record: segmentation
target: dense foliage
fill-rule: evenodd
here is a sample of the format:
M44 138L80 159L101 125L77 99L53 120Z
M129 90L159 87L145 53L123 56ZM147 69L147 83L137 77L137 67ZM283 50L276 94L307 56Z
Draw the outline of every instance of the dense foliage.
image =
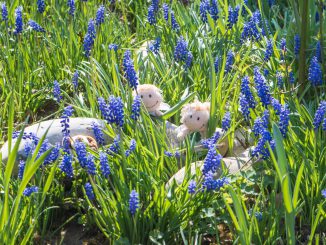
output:
M299 243L326 243L326 120L325 1L229 0L162 1L36 0L17 0L0 3L0 146L17 138L6 164L0 162L0 240L4 244L30 244L37 238L48 240L70 221L85 225L85 229L99 231L110 242L116 241L127 244L152 243L164 244L205 242L222 243L229 241L242 244ZM182 145L176 148L167 143L165 120L179 125L181 107L196 97L201 101L210 101L209 141L202 142L207 149L204 154L194 151L200 135L190 134ZM253 168L231 175L225 168L220 179L214 179L213 175L223 162L215 145L218 138L214 132L217 127L224 129L231 143L236 129L250 130L253 143L252 158L261 160ZM69 117L85 117L100 118L106 121L106 129L102 131L96 123L93 128L100 149L95 150L78 141L71 150L69 146ZM141 104L140 98L132 95L138 84L154 84L161 89L165 100L173 108L158 118L151 117ZM41 138L26 134L21 130L27 125L51 118L61 118L63 144L50 145L45 136ZM170 178L185 165L186 172L183 184L166 185ZM31 140L25 147L28 158L24 160L17 159L17 148L22 138ZM191 175L190 163L204 159L204 168ZM114 139L110 145L104 145L104 133Z

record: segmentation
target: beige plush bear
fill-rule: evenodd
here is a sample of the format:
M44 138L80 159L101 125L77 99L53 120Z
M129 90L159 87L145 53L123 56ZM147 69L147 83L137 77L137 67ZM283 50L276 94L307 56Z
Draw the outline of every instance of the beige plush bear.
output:
M210 103L208 102L202 103L198 101L195 101L195 102L185 105L181 111L181 121L182 125L177 128L177 137L179 141L183 140L186 136L188 134L194 132L200 132L202 138L205 138L208 124L210 109Z
M160 89L155 86L151 84L141 84L143 85L138 85L137 90L137 92L134 92L134 96L139 95L142 101L148 112L152 115L157 116L161 116L162 114L161 110L167 110L170 108L168 104L164 103L163 104L163 99L162 92Z

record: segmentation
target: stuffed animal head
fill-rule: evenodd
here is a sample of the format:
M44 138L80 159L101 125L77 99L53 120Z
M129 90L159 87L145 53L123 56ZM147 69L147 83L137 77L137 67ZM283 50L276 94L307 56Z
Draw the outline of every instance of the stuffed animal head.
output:
M154 112L159 110L162 102L163 102L163 98L161 90L155 86L151 84L141 84L143 85L138 85L137 90L137 94L139 95L144 105L148 111L149 112ZM134 97L136 94L136 93L134 93Z
M201 132L206 131L207 127L209 118L210 110L210 103L208 102L202 103L198 101L195 101L195 102L188 104L184 106L181 112L181 123L182 123L191 131L196 132L194 131Z

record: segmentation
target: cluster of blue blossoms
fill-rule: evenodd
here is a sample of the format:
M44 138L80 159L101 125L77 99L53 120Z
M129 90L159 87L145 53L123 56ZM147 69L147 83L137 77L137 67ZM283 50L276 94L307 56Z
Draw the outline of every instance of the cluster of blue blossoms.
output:
M219 13L217 0L211 0L213 1L206 0L202 0L200 4L200 15L203 22L206 23L208 22L208 19L207 14L210 14L211 18L215 21L219 18Z
M192 63L193 56L191 52L189 51L188 50L188 44L183 37L184 36L180 36L177 42L174 53L174 57L177 62L185 62L185 69L190 68L190 67Z
M228 23L227 25L230 30L236 23L237 23L239 14L240 7L238 4L234 9L230 6L229 5L228 12Z
M90 56L91 50L93 46L95 41L96 35L95 21L92 19L91 18L88 24L88 27L87 32L84 39L84 48L85 56L88 58Z
M14 33L17 34L18 34L22 33L23 29L23 25L22 10L23 8L20 6L15 9L15 29Z
M132 216L134 216L136 212L139 207L139 197L138 193L134 190L132 190L130 194L129 203L129 209Z
M326 101L321 101L317 110L315 114L313 122L314 127L315 131L316 129L317 131L320 126L322 123L323 130L326 130L326 116L325 118L326 112Z
M128 82L130 87L134 90L136 90L138 85L138 77L134 67L133 61L131 57L131 53L130 50L128 50L124 53L123 64L124 75Z
M148 21L150 25L152 25L156 24L157 20L156 19L156 15L159 9L159 0L152 0L152 2L148 9Z
M3 3L2 2L1 7L2 21L6 22L7 20L8 22L8 11L5 3Z
M107 104L103 97L98 98L98 102L99 108L105 120L110 124L115 124L119 127L122 127L124 123L124 106L122 101L120 97L118 97L110 96Z
M33 20L29 20L28 23L28 24L34 31L39 32L45 32L45 29L42 27L37 23Z

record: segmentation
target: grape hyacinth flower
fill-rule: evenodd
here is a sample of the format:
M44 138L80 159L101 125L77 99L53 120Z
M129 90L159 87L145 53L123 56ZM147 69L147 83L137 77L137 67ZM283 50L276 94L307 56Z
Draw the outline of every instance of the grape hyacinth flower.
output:
M233 18L234 24L236 24L238 20L240 7L238 4L234 9L233 12Z
M168 22L169 16L169 8L168 4L164 3L162 7L163 11L163 15L166 22Z
M243 94L241 94L239 100L240 106L240 110L244 116L246 120L249 120L250 119L250 115L249 104L246 98Z
M135 96L132 106L131 113L132 111L131 115L131 118L136 121L139 118L140 114L141 99L139 95Z
M117 44L111 44L108 46L110 50L112 50L117 51L119 47Z
M294 38L294 53L297 57L299 56L301 43L299 34L296 34Z
M98 101L99 108L105 120L110 124L114 122L114 117L113 112L109 106L106 102L104 98L100 97L99 96Z
M87 154L86 145L81 141L78 141L74 142L74 147L76 152L77 158L81 167L84 168L86 167L87 163Z
M224 177L216 180L214 178L213 172L210 171L204 175L204 180L202 185L204 189L205 189L208 191L218 190L224 186L225 185L229 183L229 179Z
M230 128L231 122L231 116L230 112L226 112L224 115L223 119L222 120L222 128L224 132L225 130L225 132Z
M268 69L264 69L264 75L265 77L269 75L269 70Z
M323 197L326 198L326 189L325 189L324 190L323 189L321 193Z
M254 124L252 130L255 136L258 137L260 135L261 135L265 128L264 128L262 119L259 117L257 117L254 122Z
M89 182L87 182L84 187L85 187L85 191L87 196L89 200L94 200L95 197L94 194L92 186Z
M316 130L318 129L324 118L326 114L326 101L321 101L318 108L317 109L316 113L315 114L313 122L314 128Z
M157 13L159 9L159 4L160 0L152 0L152 4L151 5L153 6L155 13Z
M272 97L271 100L271 104L274 110L276 115L280 115L282 108L282 106L280 102L276 99Z
M159 53L161 42L161 38L159 37L154 40L154 41L149 44L148 49L153 53L156 55L159 55Z
M240 7L238 4L234 9L230 6L229 5L228 12L228 22L227 26L229 30L230 29L237 23L238 19L238 18Z
M177 42L174 53L174 57L177 62L184 61L187 59L188 51L187 49L188 45L188 44L182 36L181 35Z
M227 25L228 29L231 29L232 27L235 23L233 19L233 10L232 6L229 6L228 9L228 18Z
M25 188L24 192L23 190L23 195L27 197L31 196L31 194L36 193L37 193L39 189L37 186L34 186L30 187Z
M37 11L42 14L45 10L45 4L44 0L37 0Z
M211 148L209 147L214 147L218 140L219 140L220 136L221 136L219 132L217 132L219 131L215 132L213 136L211 138L207 139L205 139L201 140L201 144L202 144L204 148L209 149Z
M282 37L280 45L281 49L281 50L284 54L287 50L286 47L286 40L287 39L283 38Z
M111 145L108 150L108 154L112 156L114 154L112 153L118 154L120 150L120 135L117 135L114 139L112 144Z
M211 1L211 5L209 11L209 12L213 20L216 21L219 17L218 13L219 15L219 13L217 0L213 0Z
M136 212L139 207L139 197L138 193L134 190L132 190L130 194L129 205L129 209L132 216L134 216Z
M15 10L15 29L14 33L16 34L20 34L23 30L23 25L22 10L23 10L22 6L18 6Z
M268 3L269 7L273 7L271 6L275 5L275 0L268 0Z
M173 153L169 151L166 151L165 149L164 154L165 156L169 157L173 157Z
M68 13L70 14L68 15L74 16L75 12L75 0L68 0L67 3L67 5L69 9Z
M219 69L219 58L217 55L214 62L215 73L218 73Z
M60 143L56 143L55 146L49 154L45 159L43 164L44 166L56 161L59 158L61 146L60 147ZM48 150L47 148L46 150Z
M63 158L60 165L59 166L60 169L67 177L72 178L73 176L73 175L72 158L70 154L65 154L64 153Z
M93 175L97 174L96 173L96 167L94 161L94 156L92 154L88 154L86 158L86 166L88 174Z
M100 164L100 168L101 172L106 179L110 174L111 172L110 167L108 162L108 158L106 154L104 152L100 152L99 154Z
M42 27L37 23L33 20L29 20L28 23L28 24L34 31L39 32L45 32L45 29Z
M3 3L2 2L1 7L2 21L7 22L8 20L8 11L5 3Z
M254 109L256 106L256 102L252 93L250 89L250 84L249 77L247 76L243 77L243 78L241 82L241 92L245 98L250 108Z
M92 122L92 127L93 131L96 141L99 145L103 145L105 144L104 135L102 131L102 129L101 129L99 124L95 122Z
M259 157L260 154L263 158L263 159L267 159L270 155L269 150L266 144L268 143L270 144L272 149L276 148L275 147L275 144L270 133L267 129L264 129L262 133L260 134L262 135L258 142L256 147L253 149L252 154L253 156L258 157Z
M228 51L226 59L225 70L225 72L226 74L230 72L228 71L231 71L232 68L234 63L234 54L231 50L229 51Z
M190 68L192 64L193 56L191 52L189 51L187 55L187 58L185 62L185 69L189 69Z
M321 52L322 54L321 48L321 44L319 40L316 45L316 56L319 63L322 63L322 59L321 56L322 58Z
M244 24L244 26L243 30L241 34L241 43L244 43L246 39L247 41L248 39L251 40L258 41L262 38L261 37L259 30L258 31L257 25L253 18L255 17L252 17L249 21Z
M124 121L124 105L122 99L119 97L110 96L109 99L109 107L111 111L112 111L114 116L114 120L113 123L117 125L119 127L123 127Z
M25 161L21 160L20 161L18 167L18 177L21 181L22 179L24 174L25 166Z
M292 70L289 74L289 80L291 84L294 84L295 82L294 72L293 74Z
M75 90L77 90L78 86L79 75L79 71L77 69L73 75L72 79L72 83L74 87Z
M210 5L208 0L202 0L200 3L200 15L203 22L206 23L208 22L207 13L208 13L210 9Z
M105 9L104 5L100 5L100 6L97 11L96 16L96 25L98 26L102 24L103 22L104 24L105 13Z
M272 40L268 40L267 43L266 47L264 60L265 62L269 61L269 60L273 53L273 45Z
M92 47L93 47L96 35L95 22L93 19L89 19L91 20L88 23L88 29L86 34L84 38L84 45L83 43L85 55L88 59L89 58L91 51Z
M60 102L62 98L61 93L60 85L59 85L58 81L55 80L53 84L53 95L56 101L59 102Z
M266 80L262 74L260 72L258 67L255 67L254 70L254 79L257 92L258 95L261 101L264 106L268 106L270 103L271 97L268 85L267 86Z
M280 115L279 128L284 138L285 138L288 130L289 122L289 116L290 112L287 105L284 105L281 110L280 113Z
M310 63L308 76L309 80L312 84L314 86L318 86L322 84L323 83L322 78L322 70L320 65L316 56L314 56L311 61Z
M156 20L154 6L152 5L151 4L148 8L148 14L147 18L150 25L152 25L156 24Z
M73 110L72 106L68 106L64 108L64 111L61 117L62 120L60 121L62 129L62 131L64 138L65 143L64 144L65 149L67 149L67 143L66 141L68 140L70 132L69 127L69 117L71 117L73 113L74 110Z
M282 88L283 86L284 81L283 83L283 77L281 73L279 72L276 73L277 85L279 88Z
M265 109L264 113L263 111L262 122L263 127L267 129L269 124L270 116L269 110L268 109Z
M126 157L130 156L130 155L134 150L135 152L136 146L136 141L133 139L131 139L130 144L130 146L128 150L127 149L125 153Z
M33 142L26 142L24 145L24 151L26 156L27 154L27 156L33 153L34 150L36 146Z
M175 17L175 15L173 11L171 11L171 25L173 30L177 31L181 28L180 27Z
M123 64L124 75L128 82L130 87L133 89L131 90L136 90L138 85L138 77L134 67L133 61L131 57L131 53L130 50L128 50L124 53Z
M203 167L202 171L204 175L205 174L212 170L213 174L218 168L219 167L221 162L222 156L216 152L216 150L215 145L210 145L208 151L208 152L204 161Z
M191 194L195 194L196 188L196 181L192 180L189 182L188 189L188 193Z

